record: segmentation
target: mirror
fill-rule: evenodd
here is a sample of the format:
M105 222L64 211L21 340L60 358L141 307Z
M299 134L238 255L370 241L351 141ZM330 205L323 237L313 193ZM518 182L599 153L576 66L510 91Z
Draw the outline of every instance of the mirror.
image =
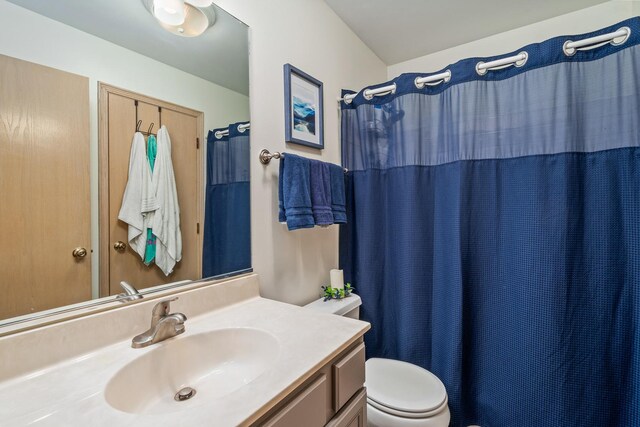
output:
M83 307L87 301L100 299L110 303L128 288L129 293L211 277L221 277L251 271L249 185L250 114L249 109L248 27L216 5L197 7L187 0L169 14L155 0L113 0L106 2L79 0L0 0L0 231L0 326L28 320L73 305Z

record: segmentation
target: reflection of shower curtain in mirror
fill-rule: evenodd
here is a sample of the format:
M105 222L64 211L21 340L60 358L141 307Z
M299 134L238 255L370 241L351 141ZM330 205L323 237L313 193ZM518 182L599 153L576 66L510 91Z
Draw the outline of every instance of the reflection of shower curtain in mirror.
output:
M203 252L203 278L251 268L250 226L249 153L250 140L249 129L238 131L238 123L229 126L229 135L216 138L216 129L209 132L207 146L207 174Z

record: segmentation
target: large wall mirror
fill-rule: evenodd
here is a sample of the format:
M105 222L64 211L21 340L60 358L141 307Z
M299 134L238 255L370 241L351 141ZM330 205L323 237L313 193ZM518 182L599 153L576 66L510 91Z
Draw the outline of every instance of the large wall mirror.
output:
M0 325L11 325L88 304L132 300L138 291L245 272L251 270L249 184L250 113L249 109L248 26L207 0L120 0L100 1L72 0L0 0L0 237Z

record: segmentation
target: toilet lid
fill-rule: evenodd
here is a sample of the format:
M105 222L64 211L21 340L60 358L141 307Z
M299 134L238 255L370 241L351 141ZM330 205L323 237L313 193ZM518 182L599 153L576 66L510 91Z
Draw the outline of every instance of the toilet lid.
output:
M441 407L447 399L446 390L442 382L432 373L422 368L412 364L400 361L388 359L372 358L366 362L366 384L368 398L385 407L395 411L410 413L426 413Z

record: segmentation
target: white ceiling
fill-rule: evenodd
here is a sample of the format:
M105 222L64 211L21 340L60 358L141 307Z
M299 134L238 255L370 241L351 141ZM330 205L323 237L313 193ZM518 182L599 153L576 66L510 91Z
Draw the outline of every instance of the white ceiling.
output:
M199 37L187 38L172 34L162 29L155 19L146 9L141 0L7 0L13 3L159 61L240 93L249 95L248 34L248 27L214 4L217 17L215 25Z
M384 61L388 66L469 42L604 2L609 0L414 0L324 0L378 57Z

